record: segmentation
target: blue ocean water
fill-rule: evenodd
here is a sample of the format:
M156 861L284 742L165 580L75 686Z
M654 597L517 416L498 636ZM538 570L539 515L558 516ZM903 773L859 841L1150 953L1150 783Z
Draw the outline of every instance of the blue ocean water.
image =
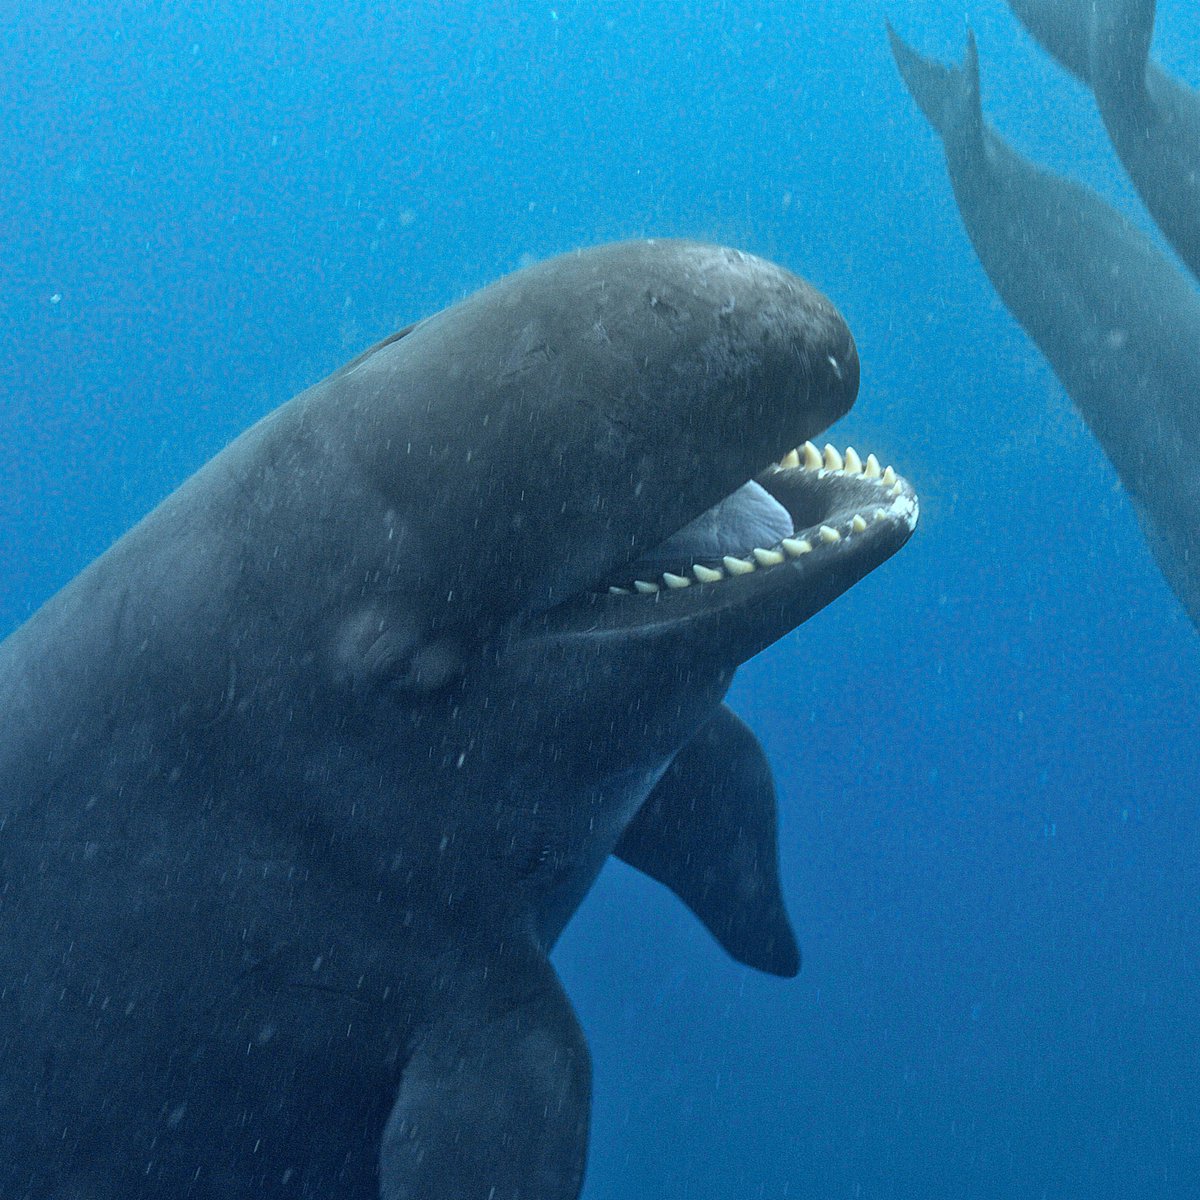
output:
M731 700L759 733L778 772L784 883L806 958L797 981L766 980L730 962L672 896L617 864L607 870L554 955L592 1044L597 1087L587 1200L781 1198L1047 1200L1200 1196L1200 805L1200 640L1157 573L1114 476L1039 356L996 299L961 230L938 146L894 73L878 2L439 3L415 6L214 0L208 4L9 5L0 15L0 213L0 634L11 629L244 426L387 332L526 262L581 245L639 234L704 237L767 255L814 279L847 314L864 364L860 401L833 436L895 463L922 495L922 526L902 554L741 672ZM1030 156L1086 180L1144 224L1086 95L1040 56L997 0L971 0L965 11L980 40L987 115ZM910 0L887 11L922 51L957 59L964 38L962 5ZM1184 0L1160 0L1156 55L1184 80L1200 85L1200 11Z

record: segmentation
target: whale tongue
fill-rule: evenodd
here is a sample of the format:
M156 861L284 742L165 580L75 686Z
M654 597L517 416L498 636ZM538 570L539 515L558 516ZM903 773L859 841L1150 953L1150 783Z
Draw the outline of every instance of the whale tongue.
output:
M679 564L688 564L698 559L720 560L723 556L744 554L756 546L772 546L794 533L793 521L786 508L757 483L750 481L706 511L639 559L637 567L677 569Z

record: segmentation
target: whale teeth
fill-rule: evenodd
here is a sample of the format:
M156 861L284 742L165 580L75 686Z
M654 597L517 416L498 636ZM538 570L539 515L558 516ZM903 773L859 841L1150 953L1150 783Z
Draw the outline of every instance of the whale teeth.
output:
M724 556L723 563L726 569L731 576L738 576L748 574L756 570L756 564L731 556Z
M760 569L769 569L813 553L818 546L833 546L847 537L867 532L872 522L904 520L910 529L916 525L919 513L918 502L903 480L890 465L882 468L876 454L870 453L864 460L852 446L841 452L830 443L820 450L810 441L787 452L776 464L776 469L816 471L824 476L835 473L846 476L860 476L884 488L891 501L884 506L867 507L840 523L840 528L822 523L805 536L795 535L782 538L774 547L756 546L742 557L725 555L720 566L694 562L683 574L664 570L657 580L636 579L628 586L608 586L607 591L610 596L657 596L662 592L686 589L693 584L715 584L728 578L749 575Z

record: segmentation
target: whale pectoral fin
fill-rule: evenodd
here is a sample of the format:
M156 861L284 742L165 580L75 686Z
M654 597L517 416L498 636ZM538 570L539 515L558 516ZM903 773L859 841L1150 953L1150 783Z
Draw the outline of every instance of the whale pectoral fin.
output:
M745 964L775 975L790 977L798 972L800 956L783 902L778 869L775 790L769 764L753 732L725 705L678 754L619 841L615 853L624 861L669 887L697 916L732 957Z
M429 1200L438 1196L495 1200L576 1200L582 1187L590 1109L590 1060L583 1034L552 967L539 949L529 946L517 963L510 952L447 995L450 1007L424 1030L403 1074L398 1096L383 1136L380 1163L382 1200Z

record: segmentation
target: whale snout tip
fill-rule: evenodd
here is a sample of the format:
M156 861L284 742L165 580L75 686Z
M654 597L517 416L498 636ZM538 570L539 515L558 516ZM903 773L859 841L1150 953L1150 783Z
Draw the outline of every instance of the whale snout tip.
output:
M816 287L786 267L741 249L699 241L650 239L621 244L603 253L607 295L614 295L613 280L623 285L623 310L645 356L663 362L667 393L680 373L689 373L695 384L694 393L734 412L752 408L753 420L768 455L815 436L848 412L859 393L859 359L850 330L833 302Z
M805 280L782 267L758 259L758 285L754 334L763 346L772 348L768 356L777 362L787 383L786 387L807 415L806 436L835 422L851 409L859 393L860 363L855 340L842 314L826 295Z
M740 291L759 322L764 323L763 336L783 342L802 361L811 380L829 399L830 408L840 417L852 406L859 388L859 359L854 339L841 313L823 292L789 269L741 250L718 248L733 295Z

